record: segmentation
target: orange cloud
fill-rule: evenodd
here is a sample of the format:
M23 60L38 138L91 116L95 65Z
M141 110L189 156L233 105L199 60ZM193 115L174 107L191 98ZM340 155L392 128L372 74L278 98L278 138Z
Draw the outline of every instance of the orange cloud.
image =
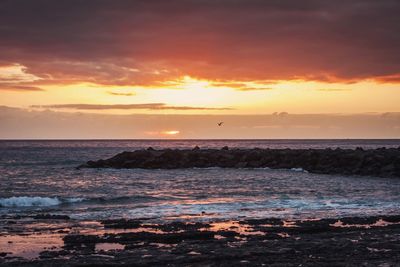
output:
M400 83L400 73L397 74L384 76L383 76L375 78L378 82L385 83Z
M0 11L0 34L0 66L16 64L24 67L24 73L40 78L29 85L89 83L104 85L140 85L152 87L185 75L212 81L297 80L335 82L355 82L368 79L375 79L381 82L399 83L400 57L398 52L400 25L397 19L400 12L400 2L387 0L361 0L336 2L311 0L299 1L284 0L280 1L238 0L233 2L229 0L199 0L109 1L87 1L83 4L75 0L65 1L41 0L39 5L36 1L5 1ZM237 90L262 90L261 87L247 86ZM21 82L16 76L11 82Z
M108 93L108 94L116 96L133 96L137 94L133 93L126 93L114 92L110 91L106 93Z
M317 89L317 91L328 92L342 92L351 91L351 89L333 88L324 88L320 89Z
M164 103L143 103L141 104L65 104L43 105L31 105L30 108L43 109L65 109L88 110L110 110L114 109L131 110L145 109L146 110L231 110L231 108L206 107L179 106L169 106Z
M26 91L43 91L43 89L39 87L33 86L18 85L12 84L1 84L0 82L0 90L17 91L23 92Z

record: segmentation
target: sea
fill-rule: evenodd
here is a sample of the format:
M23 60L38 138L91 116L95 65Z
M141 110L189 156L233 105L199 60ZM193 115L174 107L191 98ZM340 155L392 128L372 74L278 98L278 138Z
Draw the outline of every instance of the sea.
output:
M225 146L232 148L352 148L361 147L365 149L384 147L400 147L400 140L2 140L0 144L0 216L31 216L37 214L53 214L66 215L75 220L95 220L123 218L150 218L155 221L198 221L272 217L299 219L326 218L330 217L389 214L400 214L400 179L313 174L301 169L225 169L219 168L160 170L130 169L76 169L77 166L89 160L105 159L124 151L130 151L151 147L155 149L174 148L221 148Z

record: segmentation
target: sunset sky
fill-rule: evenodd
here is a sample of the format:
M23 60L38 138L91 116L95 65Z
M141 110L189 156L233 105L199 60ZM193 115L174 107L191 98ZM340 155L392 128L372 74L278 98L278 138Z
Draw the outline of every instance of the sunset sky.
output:
M49 112L61 118L67 113L80 114L99 113L104 116L136 114L161 115L213 115L217 122L220 116L288 114L340 114L345 115L395 113L390 134L381 136L400 137L400 122L398 114L400 108L400 2L395 0L330 1L318 0L301 1L235 0L56 0L0 0L0 104L2 108L0 138L12 138L20 128L4 129L11 120L18 120L18 115L9 115L10 109L43 116ZM132 138L153 137L163 137L167 132L184 138L188 136L172 122L170 127L138 130L136 134L121 137ZM48 136L64 138L71 136L55 135L49 124ZM252 132L244 133L238 137L252 138ZM118 129L108 137L120 137ZM78 130L73 136L77 138L81 135Z

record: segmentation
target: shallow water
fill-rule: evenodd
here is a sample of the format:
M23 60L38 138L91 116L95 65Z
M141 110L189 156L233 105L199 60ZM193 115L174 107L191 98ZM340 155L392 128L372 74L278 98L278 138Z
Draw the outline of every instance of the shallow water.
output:
M189 220L234 219L246 217L267 217L306 218L385 214L398 212L400 208L400 180L369 177L349 177L313 174L295 170L241 169L216 169L151 170L75 169L76 166L88 160L110 157L122 151L148 147L159 148L190 148L197 145L203 148L223 146L249 148L257 147L284 148L314 148L335 147L350 148L361 147L368 148L400 146L400 140L291 140L181 141L125 141L0 141L0 215L30 215L40 213L65 214L75 219L92 220L123 217L130 218L152 217L156 220Z

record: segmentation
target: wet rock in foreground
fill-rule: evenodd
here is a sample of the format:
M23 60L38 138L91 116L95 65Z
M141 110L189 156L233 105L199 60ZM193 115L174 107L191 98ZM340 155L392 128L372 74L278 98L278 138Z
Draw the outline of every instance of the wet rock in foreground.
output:
M176 222L160 224L139 223L141 230L136 232L136 225L129 220L112 220L104 221L104 226L108 225L110 232L94 234L76 233L65 235L63 239L64 245L61 250L46 250L41 252L38 258L27 260L9 257L4 253L0 255L0 266L166 266L399 266L400 258L400 215L386 216L333 218L319 220L289 221L277 218L251 219L240 221L226 221L203 223L192 223ZM146 227L165 230L161 234L142 229ZM110 228L120 229L121 225L132 228L131 231L114 231Z
M32 217L35 219L42 220L69 220L70 218L70 217L66 215L62 215L46 214L38 214Z
M131 152L123 152L109 159L93 161L89 161L78 168L128 168L161 169L200 168L218 167L225 168L260 168L283 169L302 169L312 173L331 174L356 175L386 177L400 177L400 148L382 148L365 150L361 148L353 149L263 149L230 149L226 147L222 149L198 149L174 150L170 149L156 150L152 149L142 150L138 150Z

